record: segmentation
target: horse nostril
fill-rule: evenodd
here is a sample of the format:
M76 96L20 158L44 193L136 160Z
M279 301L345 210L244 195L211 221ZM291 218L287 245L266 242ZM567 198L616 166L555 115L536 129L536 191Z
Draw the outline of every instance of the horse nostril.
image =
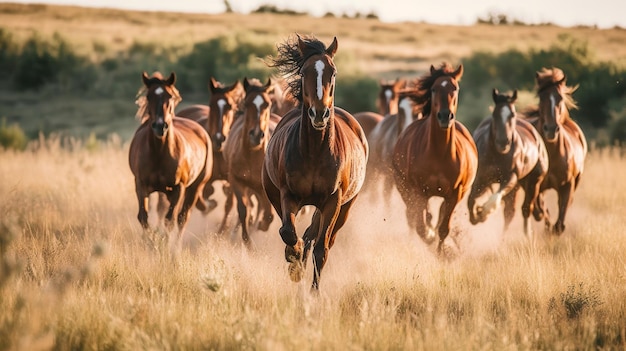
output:
M323 113L323 118L328 118L330 114L330 110L329 108L325 108L324 115Z
M561 128L557 125L555 128L555 133L558 133L560 129Z
M452 113L450 113L448 117L450 119L448 120L453 120L454 118L454 114Z
M316 117L315 116L315 110L311 107L310 107L307 112L309 117L312 118Z

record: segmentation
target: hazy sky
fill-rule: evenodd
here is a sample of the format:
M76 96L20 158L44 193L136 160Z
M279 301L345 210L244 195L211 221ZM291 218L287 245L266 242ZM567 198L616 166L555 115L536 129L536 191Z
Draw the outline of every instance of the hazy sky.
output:
M490 13L505 14L510 19L517 19L526 23L543 23L548 22L563 26L586 25L597 25L602 28L609 28L617 25L626 29L626 0L519 0L515 1L499 0L448 0L444 1L402 0L228 0L235 12L247 13L264 4L271 4L283 9L289 9L306 12L316 16L321 16L328 12L352 15L357 12L362 14L375 13L384 22L411 21L444 24L474 24L479 17L484 18ZM9 0L19 2L61 4L68 4L95 7L107 7L145 10L216 13L225 11L224 0L40 0L36 1L26 0Z

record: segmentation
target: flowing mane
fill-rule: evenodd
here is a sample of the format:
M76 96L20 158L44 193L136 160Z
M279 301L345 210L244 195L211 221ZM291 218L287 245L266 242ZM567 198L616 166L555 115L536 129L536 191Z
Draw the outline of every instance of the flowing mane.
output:
M555 67L551 68L542 68L542 70L537 73L537 94L552 86L556 86L561 93L564 102L568 109L577 109L578 107L571 94L577 90L579 86L578 85L571 87L566 85L566 77L561 69Z
M276 68L280 74L286 79L288 88L287 92L291 94L298 102L302 102L301 70L304 64L311 56L325 53L326 49L326 45L319 40L313 37L299 35L294 38L293 36L284 42L277 45L278 57L269 57L268 67ZM299 38L306 46L305 51L301 53L298 42Z
M149 117L147 109L148 103L146 95L148 91L148 86L155 84L166 85L165 79L161 73L157 71L153 73L147 82L148 85L143 84L136 94L136 98L135 103L138 107L135 117L143 124ZM172 84L169 88L172 95L174 106L178 105L182 99L179 92Z
M410 88L414 93L407 95L414 101L414 109L422 112L424 116L428 116L430 114L431 106L431 88L437 79L443 76L451 76L456 71L449 63L445 62L437 69L431 70L430 75L425 76L418 78L412 82Z

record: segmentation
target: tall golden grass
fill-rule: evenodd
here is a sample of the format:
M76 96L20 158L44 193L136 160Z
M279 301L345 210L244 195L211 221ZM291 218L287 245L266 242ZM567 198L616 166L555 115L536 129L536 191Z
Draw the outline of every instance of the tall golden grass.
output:
M331 251L318 294L310 294L311 264L301 284L289 281L276 219L267 233L254 233L255 251L246 251L238 235L216 235L221 208L206 217L193 211L181 254L173 258L165 245L148 241L136 219L137 208L132 176L127 165L127 145L115 139L90 145L51 138L39 140L23 152L0 151L0 349L25 350L43 349L130 350L182 349L186 350L237 349L280 350L306 349L321 350L389 350L393 349L434 350L624 349L626 345L626 239L624 235L626 206L625 160L618 149L594 150L589 156L581 185L575 196L563 237L545 237L536 222L537 242L532 246L523 236L519 216L508 233L502 233L502 214L493 215L483 226L470 226L465 202L455 214L460 254L450 262L439 260L405 224L404 205L396 195L392 209L386 210L363 195ZM300 230L308 224L301 218Z

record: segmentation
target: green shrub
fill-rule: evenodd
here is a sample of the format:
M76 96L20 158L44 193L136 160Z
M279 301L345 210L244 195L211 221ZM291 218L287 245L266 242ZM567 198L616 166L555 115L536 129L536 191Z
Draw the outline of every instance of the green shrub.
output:
M28 141L26 136L24 132L18 124L12 124L8 127L6 123L6 118L3 118L0 124L0 146L6 149L10 149L21 150L25 149Z

